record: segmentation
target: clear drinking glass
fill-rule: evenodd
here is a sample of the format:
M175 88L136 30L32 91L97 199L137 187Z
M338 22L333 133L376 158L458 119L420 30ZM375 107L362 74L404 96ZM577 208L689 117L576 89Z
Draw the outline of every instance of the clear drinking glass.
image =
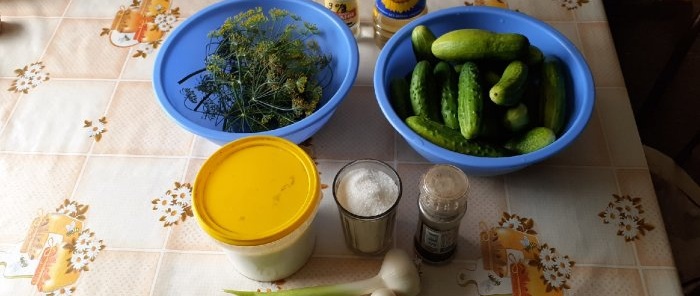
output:
M367 255L374 255L383 253L392 245L396 211L401 195L401 181L397 172L390 166L382 161L371 159L360 159L348 163L336 174L333 184L333 195L338 208L346 244L354 252Z

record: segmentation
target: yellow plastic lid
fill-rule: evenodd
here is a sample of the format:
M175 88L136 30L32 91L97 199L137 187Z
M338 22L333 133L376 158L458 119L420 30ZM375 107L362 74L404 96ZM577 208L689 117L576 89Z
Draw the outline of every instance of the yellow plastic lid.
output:
M227 244L241 246L252 246L265 244L281 239L292 232L308 219L312 219L321 196L319 175L312 159L297 145L283 138L272 136L248 136L232 142L220 148L203 164L194 182L192 199L195 216L202 229L212 237Z

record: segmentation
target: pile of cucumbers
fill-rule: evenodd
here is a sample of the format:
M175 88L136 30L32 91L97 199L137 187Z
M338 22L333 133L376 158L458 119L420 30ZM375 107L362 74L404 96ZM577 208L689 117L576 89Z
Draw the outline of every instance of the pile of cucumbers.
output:
M417 62L412 72L405 76L392 78L390 85L390 99L395 112L415 132L432 143L452 151L476 156L499 157L530 153L551 144L564 130L566 118L566 81L560 60L553 56L547 56L538 48L530 43L526 36L516 33L499 33L481 29L455 29L437 37L425 25L418 25L412 30L411 41Z

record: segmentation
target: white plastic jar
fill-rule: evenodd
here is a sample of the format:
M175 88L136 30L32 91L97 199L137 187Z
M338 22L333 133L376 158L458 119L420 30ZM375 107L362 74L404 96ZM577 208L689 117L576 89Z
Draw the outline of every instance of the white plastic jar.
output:
M297 145L282 138L271 136L250 136L232 142L220 148L204 163L195 180L193 190L193 208L196 219L201 228L221 246L237 271L249 278L260 281L274 281L288 277L301 268L311 256L315 242L313 223L322 195L319 175L313 160Z

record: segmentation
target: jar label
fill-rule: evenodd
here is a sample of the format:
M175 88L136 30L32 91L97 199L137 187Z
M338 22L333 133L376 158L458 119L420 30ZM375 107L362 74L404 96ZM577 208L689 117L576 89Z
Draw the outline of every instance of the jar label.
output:
M349 27L353 27L359 23L359 15L357 1L349 0L325 0L325 6L333 12L343 20Z
M428 251L435 254L439 254L446 253L451 251L455 248L456 244L456 239L458 235L458 229L454 228L446 230L440 230L434 229L430 227L425 224L421 224L421 230L419 240L423 248Z
M423 11L426 6L426 0L375 0L375 6L378 12L387 17L397 19L408 19L414 17L418 15Z

